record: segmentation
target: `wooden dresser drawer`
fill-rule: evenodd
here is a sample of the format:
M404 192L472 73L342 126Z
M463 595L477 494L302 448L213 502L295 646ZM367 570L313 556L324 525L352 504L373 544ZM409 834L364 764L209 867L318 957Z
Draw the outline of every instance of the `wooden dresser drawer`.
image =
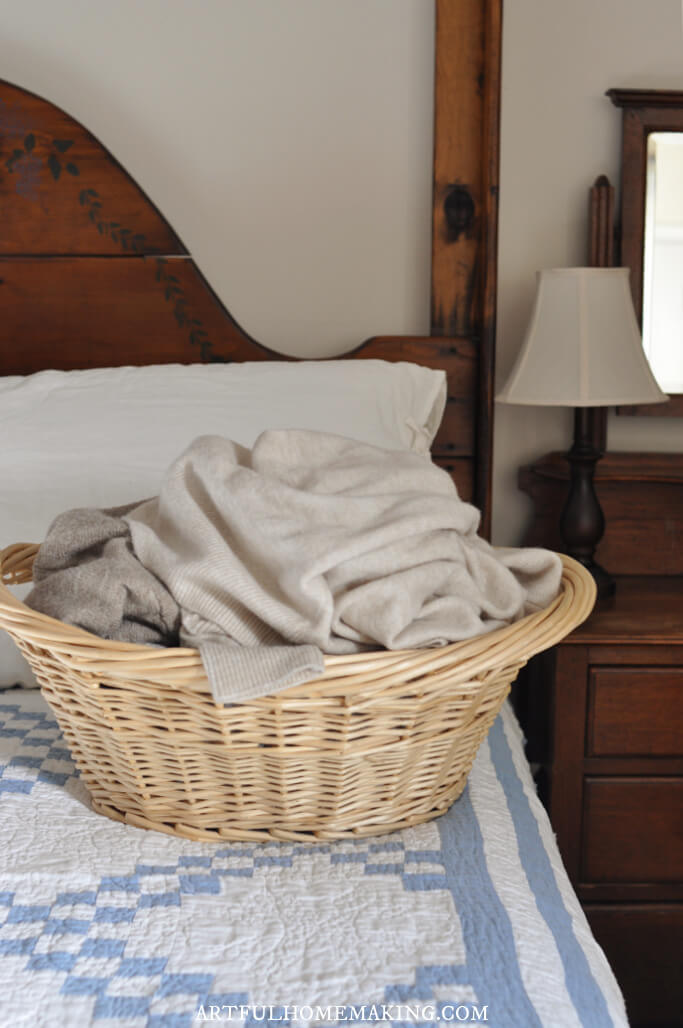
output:
M683 667L598 667L591 670L589 682L587 748L587 756L674 756L683 752Z
M581 881L588 883L613 882L678 882L683 876L683 778L587 778L584 787L583 834Z
M665 1028L681 1024L681 1014L683 1010L683 905L587 905L584 912L618 979L626 990L627 1010L631 1024L661 1026Z
M614 597L598 604L588 620L558 646L550 658L533 662L526 708L542 724L544 711L551 729L547 747L536 746L536 758L541 764L541 786L547 782L551 818L563 859L593 929L618 977L633 1028L670 1028L683 1025L683 577L619 578ZM548 680L553 684L548 703L543 706ZM644 564L650 554L642 553L637 558Z

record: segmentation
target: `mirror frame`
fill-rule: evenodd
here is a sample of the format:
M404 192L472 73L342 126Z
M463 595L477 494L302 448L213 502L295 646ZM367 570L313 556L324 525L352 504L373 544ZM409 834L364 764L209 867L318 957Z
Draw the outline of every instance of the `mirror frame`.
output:
M621 107L623 114L622 157L621 170L620 234L621 238L620 263L630 268L630 280L634 304L639 323L642 328L642 292L647 155L648 135L653 132L683 132L683 91L631 89L614 88L606 91L614 106ZM625 406L617 408L618 414L657 416L683 416L683 394L669 394L671 398L668 404Z

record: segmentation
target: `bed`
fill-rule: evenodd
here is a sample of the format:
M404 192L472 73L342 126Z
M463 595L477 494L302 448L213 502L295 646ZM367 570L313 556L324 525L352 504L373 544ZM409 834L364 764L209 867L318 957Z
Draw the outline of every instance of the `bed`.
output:
M503 1026L625 1025L619 990L569 885L545 814L536 796L514 717L506 707L479 753L465 795L438 821L383 837L323 844L227 844L192 842L114 823L94 813L51 713L38 693L19 690L3 693L0 709L0 822L4 843L0 857L0 976L5 1024L189 1026L207 1019L239 1024L262 1022L290 1024L396 1021L405 1024L476 1022Z
M537 798L515 718L507 705L482 745L462 798L439 819L384 836L324 842L211 843L178 838L107 820L94 812L56 721L39 692L16 686L0 693L0 982L5 1023L26 1024L183 1026L210 1021L238 1024L366 1024L381 1020L411 1024L480 1022L510 1028L626 1025L622 996L564 872L547 818ZM271 362L282 358L256 343L230 316L161 214L99 142L83 127L47 101L6 83L0 86L3 226L0 271L3 312L0 372L11 385L37 372L118 367ZM499 4L438 3L433 332L422 338L375 338L350 355L355 361L409 362L446 371L447 408L432 447L433 459L452 474L462 496L479 504L486 532L489 519L495 226L495 161ZM466 105L478 145L468 149L447 130L455 104ZM477 61L452 75L451 47L487 42ZM463 186L454 165L469 161L470 186Z

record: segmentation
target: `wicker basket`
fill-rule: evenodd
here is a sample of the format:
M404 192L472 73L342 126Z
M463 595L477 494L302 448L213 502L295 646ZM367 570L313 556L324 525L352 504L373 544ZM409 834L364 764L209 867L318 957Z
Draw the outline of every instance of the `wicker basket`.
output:
M596 596L592 578L579 564L564 556L563 589L551 606L499 631L437 649L373 652L326 659L323 678L246 703L223 707L213 700L197 650L185 648L160 649L108 641L30 610L0 584L0 626L11 634L29 662L58 721L91 796L94 809L116 820L197 840L320 840L379 834L422 823L443 813L460 795L479 746L497 714L519 670L533 654L555 644L588 616ZM0 568L4 584L29 582L37 546L19 543L0 552Z

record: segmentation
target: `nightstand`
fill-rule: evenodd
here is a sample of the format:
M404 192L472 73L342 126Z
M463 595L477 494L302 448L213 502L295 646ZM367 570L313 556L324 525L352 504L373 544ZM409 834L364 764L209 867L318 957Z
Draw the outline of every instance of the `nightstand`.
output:
M566 867L596 937L604 949L624 992L633 1025L683 1025L683 577L619 577L615 597L600 603L586 623L554 649L532 663L523 692L530 757L544 770L548 809Z

